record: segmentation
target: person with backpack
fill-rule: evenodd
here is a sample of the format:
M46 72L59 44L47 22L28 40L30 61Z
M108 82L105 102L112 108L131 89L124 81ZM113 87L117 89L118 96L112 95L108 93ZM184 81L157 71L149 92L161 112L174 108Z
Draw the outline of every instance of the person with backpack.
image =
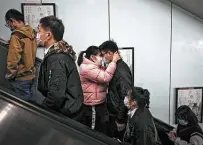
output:
M6 24L5 26L7 27L12 31L9 43L9 46L7 58L7 72L5 77L10 81L16 93L17 97L19 97L22 99L29 101L36 101L34 96L34 82L36 69L35 66L35 62L37 46L37 42L36 42L34 30L29 25L25 25L24 21L24 17L23 14L18 11L14 9L11 9L6 12L5 17Z
M171 145L202 145L203 143L203 132L201 128L198 123L198 120L196 116L190 108L190 107L189 107L185 105L181 106L176 110L175 115L177 120L178 126L168 133L165 132L165 133L165 134L162 132L160 133L159 134L162 144ZM167 138L166 135L165 136L166 133L167 135Z

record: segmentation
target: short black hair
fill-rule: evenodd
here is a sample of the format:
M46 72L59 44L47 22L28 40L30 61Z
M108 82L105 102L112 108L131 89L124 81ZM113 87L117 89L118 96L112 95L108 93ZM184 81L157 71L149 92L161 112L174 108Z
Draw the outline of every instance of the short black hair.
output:
M50 30L51 31L53 35L55 40L57 41L61 41L63 39L64 31L65 28L63 24L62 20L61 20L54 16L48 16L41 18L40 21L41 26L46 30Z
M192 110L190 109L191 108L185 105L182 105L184 106L180 106L176 111L175 114L176 118L182 119L186 121L189 121L187 122L191 125L195 125L198 124L198 120L196 116Z
M6 22L10 20L11 19L16 19L14 20L20 21L24 23L24 15L22 13L15 9L11 9L7 11L5 15L5 20Z
M110 51L114 53L114 52L118 51L118 47L116 43L113 41L110 40L103 42L99 47L101 51L107 52Z

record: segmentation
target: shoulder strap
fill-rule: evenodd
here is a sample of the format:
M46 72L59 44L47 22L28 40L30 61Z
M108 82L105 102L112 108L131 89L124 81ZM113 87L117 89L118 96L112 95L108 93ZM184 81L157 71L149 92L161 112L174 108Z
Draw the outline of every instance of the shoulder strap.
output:
M192 133L190 137L196 136L196 135L202 138L203 140L203 134L202 134L198 132L194 132L193 135Z
M29 37L22 33L18 31L16 31L11 34L14 35L18 37L20 39L29 38Z
M16 36L20 39L28 38L33 41L35 38L32 39L30 38L26 35L18 31L14 31L11 35L15 35Z

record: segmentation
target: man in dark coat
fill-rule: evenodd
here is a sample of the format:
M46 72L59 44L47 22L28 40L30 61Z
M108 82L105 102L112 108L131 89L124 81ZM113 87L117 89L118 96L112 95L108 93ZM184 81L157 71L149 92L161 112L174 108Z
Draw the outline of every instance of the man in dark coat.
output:
M109 83L109 85L107 97L107 106L109 114L109 122L108 131L109 129L108 135L111 137L117 138L121 140L123 137L126 123L127 119L127 109L124 104L124 99L127 94L127 91L132 88L133 84L132 74L131 73L130 69L126 63L121 59L117 61L117 66L116 70L112 79ZM107 41L100 45L101 52L105 62L107 64L112 61L113 57L113 54L118 51L118 47L116 43L112 41Z
M132 91L126 97L124 102L127 107L129 108L128 117L128 121L126 129L126 131L124 139L127 143L128 142L133 145L155 145L158 137L156 129L153 118L149 110L147 109L149 104L149 94L148 90L146 90L139 88L134 87Z
M40 68L38 83L38 90L45 96L45 100L43 102L43 106L48 109L56 111L66 116L76 120L80 122L80 118L82 109L83 98L84 99L80 80L79 75L75 62L75 57L71 47L66 42L61 41L63 37L64 31L64 26L61 20L53 16L49 16L41 19L38 29L38 37L39 41L45 48L45 58L44 58Z

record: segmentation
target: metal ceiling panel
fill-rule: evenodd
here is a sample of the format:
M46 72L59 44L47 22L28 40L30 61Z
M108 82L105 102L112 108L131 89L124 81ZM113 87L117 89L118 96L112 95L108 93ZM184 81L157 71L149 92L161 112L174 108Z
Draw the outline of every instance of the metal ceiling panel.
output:
M193 14L202 19L203 19L203 0L172 0L172 2L180 7Z

